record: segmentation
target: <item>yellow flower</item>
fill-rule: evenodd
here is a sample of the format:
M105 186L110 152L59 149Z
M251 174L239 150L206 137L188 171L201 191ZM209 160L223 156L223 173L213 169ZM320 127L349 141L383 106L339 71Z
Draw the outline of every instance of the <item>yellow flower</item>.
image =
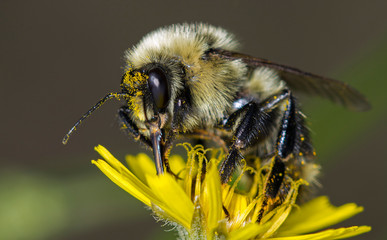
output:
M363 208L351 203L336 208L330 204L328 198L324 196L316 198L297 208L296 201L299 185L306 184L303 180L289 182L289 189L285 199L273 209L265 208L263 193L267 174L262 174L267 168L258 166L254 168L243 166L235 181L230 184L221 184L217 166L225 155L220 151L205 149L201 146L192 147L187 144L183 144L189 154L186 163L181 157L176 155L169 158L171 168L177 177L170 174L156 175L156 171L153 161L146 155L141 153L136 156L127 156L126 160L130 170L127 168L102 146L96 146L96 150L105 160L92 161L104 174L120 187L152 209L157 218L176 227L181 239L265 239L288 240L327 239L342 239L368 232L371 228L367 226L357 226L345 228L331 229L314 232L342 221L362 211ZM240 189L239 184L245 180L245 175L249 175L252 180L247 189ZM206 156L211 155L208 162Z

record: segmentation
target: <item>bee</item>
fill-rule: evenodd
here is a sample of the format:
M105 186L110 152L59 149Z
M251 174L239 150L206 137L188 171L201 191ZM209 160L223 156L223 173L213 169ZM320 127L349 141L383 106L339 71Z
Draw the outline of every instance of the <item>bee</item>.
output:
M78 120L63 139L65 145L69 137L88 116L108 100L113 99L123 100L125 103L118 111L119 120L126 132L153 150L157 173L171 172L168 160L170 150L177 138L187 136L202 139L211 139L227 149L227 154L219 169L222 183L227 183L241 160L250 156L256 156L262 159L272 159L271 167L268 173L266 192L267 203L281 195L286 176L295 179L313 180L315 176L306 170L314 163L315 153L305 121L305 117L299 107L296 95L300 93L306 93L329 99L350 109L360 111L368 110L371 106L360 93L345 83L306 72L294 68L244 54L238 52L239 44L233 35L224 29L201 23L193 24L184 23L163 27L148 34L134 47L126 51L125 56L126 64L120 86L121 92L108 94L100 100Z

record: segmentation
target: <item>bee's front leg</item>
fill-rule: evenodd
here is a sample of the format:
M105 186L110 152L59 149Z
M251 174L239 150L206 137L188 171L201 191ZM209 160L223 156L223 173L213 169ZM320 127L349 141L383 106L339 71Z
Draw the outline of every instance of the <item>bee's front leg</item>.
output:
M135 140L139 140L143 143L148 147L152 148L152 145L150 139L140 133L139 130L138 126L133 122L129 116L129 115L131 111L127 106L122 106L119 110L118 112L119 120L122 126L122 128L127 134L132 136Z
M129 135L133 136L135 140L138 140L143 143L148 147L152 149L152 144L150 140L145 136L140 133L137 125L133 122L129 116L129 115L131 111L127 106L123 106L119 109L118 114L120 122L123 126L123 130ZM164 154L163 157L163 163L165 167L167 172L171 173L172 175L176 176L172 171L169 164L168 159L166 154Z

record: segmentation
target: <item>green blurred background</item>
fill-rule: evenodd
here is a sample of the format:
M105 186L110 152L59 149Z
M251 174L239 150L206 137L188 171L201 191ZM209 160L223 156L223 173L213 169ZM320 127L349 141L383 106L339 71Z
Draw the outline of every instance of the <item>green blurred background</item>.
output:
M355 239L387 239L386 222L386 184L387 156L385 152L387 131L386 123L387 83L387 1L381 1L250 1L142 1L49 1L15 1L1 0L0 5L0 117L0 239L172 239L174 233L154 221L144 206L108 180L90 161L98 157L92 148L98 144L104 145L120 158L141 151L139 146L120 132L116 118L118 103L112 101L99 110L83 125L65 147L60 142L65 133L82 114L107 92L118 91L122 70L124 50L138 42L144 34L160 26L182 22L202 21L225 27L236 34L243 44L243 52L348 82L363 92L373 105L373 109L365 113L351 112L322 99L307 99L303 101L304 111L309 117L319 160L323 167L320 194L328 194L335 205L353 201L365 207L365 211L342 225L371 225L374 231Z

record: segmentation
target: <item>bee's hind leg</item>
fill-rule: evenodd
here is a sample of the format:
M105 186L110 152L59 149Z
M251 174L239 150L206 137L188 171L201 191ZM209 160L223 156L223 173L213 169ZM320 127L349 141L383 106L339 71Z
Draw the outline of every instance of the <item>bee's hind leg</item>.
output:
M309 136L309 132L304 121L304 117L297 107L294 97L290 94L286 102L279 128L276 144L275 155L272 161L273 161L264 185L264 197L257 221L260 222L266 210L279 202L281 202L287 193L286 187L283 188L283 184L285 173L285 163L291 157L293 161L297 161L292 164L298 164L298 157L303 156L311 157L314 153L312 145ZM301 178L297 172L302 171L296 167L292 171L294 173L288 172L287 175L294 179ZM282 188L286 193L280 191Z
M285 163L290 157L295 158L291 161L297 161L293 164L298 164L297 160L299 156L311 157L314 153L313 149L309 136L309 132L304 121L304 117L297 107L296 102L290 91L286 89L281 92L271 96L259 103L253 101L248 103L230 116L224 127L230 130L234 130L234 135L232 143L230 147L230 153L220 168L221 179L222 183L228 182L234 170L235 166L243 157L240 151L256 144L263 140L273 132L277 127L276 121L282 116L279 125L278 134L270 168L268 172L264 186L264 197L261 209L257 221L260 222L266 210L275 205L279 198L279 193L283 184L286 168ZM288 175L293 178L300 178L296 174L302 170L296 168ZM284 108L279 112L281 104Z

